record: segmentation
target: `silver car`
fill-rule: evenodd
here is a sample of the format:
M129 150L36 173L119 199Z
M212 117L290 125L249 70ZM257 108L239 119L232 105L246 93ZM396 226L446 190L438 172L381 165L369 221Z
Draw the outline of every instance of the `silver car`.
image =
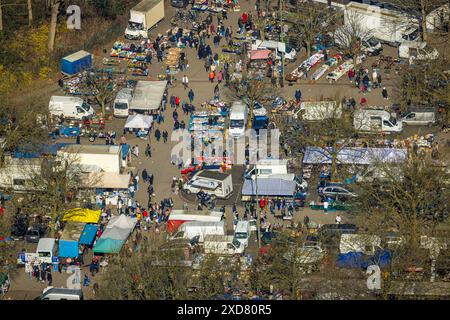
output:
M351 192L344 188L340 186L328 186L324 188L323 188L321 193L326 196L340 196L351 197L355 197L357 196L355 193Z

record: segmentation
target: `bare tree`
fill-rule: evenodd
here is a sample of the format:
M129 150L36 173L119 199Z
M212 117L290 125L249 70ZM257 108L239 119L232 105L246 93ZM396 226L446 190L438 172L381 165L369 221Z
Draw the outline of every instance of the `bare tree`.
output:
M346 23L335 31L335 41L338 47L344 55L351 57L353 60L353 64L356 65L357 57L363 53L362 40L368 40L372 35L372 31L364 26L361 21L363 21L360 14L354 13L347 13Z
M106 115L106 106L113 101L117 93L120 88L116 80L116 77L113 73L105 71L91 71L93 72L88 72L84 79L83 87L87 91L92 93L95 100L101 108L102 116Z
M29 26L31 26L33 22L33 15L32 4L32 0L27 0L28 16L28 22Z
M303 1L297 4L295 11L287 15L289 19L296 22L292 28L296 38L301 42L304 42L306 46L307 56L309 57L311 54L312 47L318 34L326 33L328 26L332 23L335 18L335 14L329 10L324 10L324 7L312 1Z
M277 94L278 90L268 83L268 82L250 79L246 75L239 81L235 81L229 84L229 97L234 100L241 100L249 106L249 110L248 127L250 127L253 119L253 111L256 104L258 102L262 104L271 101L271 97Z
M448 1L444 0L391 0L390 3L394 5L400 9L408 16L407 23L412 25L417 23L419 26L420 37L422 41L428 41L428 25L430 24L432 28L438 27L435 23L435 21L428 18L430 13L439 8L445 5L449 6L448 5ZM447 13L444 13L443 17L447 16L448 20L448 7L447 9ZM441 23L445 21L440 21Z

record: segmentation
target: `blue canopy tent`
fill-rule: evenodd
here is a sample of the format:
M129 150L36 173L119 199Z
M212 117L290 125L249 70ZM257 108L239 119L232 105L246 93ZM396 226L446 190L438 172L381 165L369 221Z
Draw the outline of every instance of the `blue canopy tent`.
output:
M78 250L79 240L84 229L87 223L72 221L67 221L60 239L59 242L59 258L74 258L78 257Z
M97 233L98 229L98 225L94 224L86 224L82 234L81 235L79 240L79 244L90 245L93 243Z
M356 252L340 253L338 257L337 266L343 268L355 268L366 269L370 265L378 265L381 269L389 266L392 260L390 252L386 250L377 250L374 255L367 255L361 252Z
M14 158L21 158L26 159L39 158L41 155L48 154L56 156L58 150L59 150L69 143L56 143L51 145L47 144L42 144L37 146L35 145L24 145L17 147L14 151Z
M257 186L258 196L270 196L277 197L275 196L286 197L294 197L296 190L296 182L287 180L271 178L267 179L257 179L257 185L254 180L245 180L242 189L242 196L256 196L256 187Z

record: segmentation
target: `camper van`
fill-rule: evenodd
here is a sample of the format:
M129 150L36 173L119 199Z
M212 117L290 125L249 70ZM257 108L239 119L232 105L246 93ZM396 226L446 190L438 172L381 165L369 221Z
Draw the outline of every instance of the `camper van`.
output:
M129 111L130 105L133 95L133 90L130 88L122 88L118 93L114 101L113 106L114 116L117 117L126 117L129 115Z
M61 116L61 115L65 118L80 120L94 116L94 111L92 107L82 99L78 97L62 96L52 96L49 103L49 112L51 116Z
M186 193L190 194L192 193L196 194L202 191L206 193L218 197L216 198L226 199L232 196L233 189L232 178L231 174L227 174L216 172L217 171L202 170L195 174L188 182L184 184L183 189Z
M235 228L234 238L238 241L246 248L248 247L251 230L250 232L250 225L249 221L242 221L242 220L237 222L236 229Z
M51 264L52 263L52 259L56 254L56 243L55 239L51 238L41 238L38 243L37 249L36 252L40 261Z
M436 116L434 108L420 107L410 107L405 113L400 116L400 121L405 125L434 125L436 121Z
M245 249L243 244L237 240L231 235L206 235L204 239L204 248L205 254L228 255L243 254Z
M67 288L61 288L47 287L47 288L43 290L43 294L39 297L36 299L41 300L84 300L82 290L71 289Z
M439 57L439 53L436 48L432 47L425 42L409 41L405 41L400 44L398 51L399 58L407 59L412 58L419 60L434 60Z
M238 138L244 136L248 117L248 109L247 105L240 101L236 101L232 103L230 115L229 134L234 138Z
M388 112L384 110L365 109L363 110L356 110L354 114L354 128L359 131L368 132L383 132L388 133L397 132L401 132L403 128L402 122L397 120Z
M198 242L203 242L206 235L225 235L225 226L224 221L214 222L194 221L190 221L192 222L187 222L183 223L175 234L171 238L171 240L178 239L191 239L197 236L199 236Z

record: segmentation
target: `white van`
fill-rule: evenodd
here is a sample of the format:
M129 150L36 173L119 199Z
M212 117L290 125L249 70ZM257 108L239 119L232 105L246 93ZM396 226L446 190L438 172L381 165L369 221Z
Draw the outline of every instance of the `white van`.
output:
M246 248L248 247L251 230L250 232L250 223L247 221L242 220L237 223L234 235L234 238L238 241Z
M248 117L248 106L241 101L236 101L232 103L230 115L229 134L234 138L238 138L244 136Z
M56 255L56 243L55 239L51 238L41 238L38 243L38 244L36 252L40 261L51 264L52 262L52 257Z
M214 222L193 221L191 222L187 222L183 223L175 234L171 238L171 240L178 239L188 239L190 240L195 237L199 235L199 242L204 242L204 237L207 235L225 235L225 225L224 221Z
M400 121L405 125L434 125L436 121L436 116L434 108L418 107L410 107L405 113L400 116Z
M62 96L52 96L49 103L49 112L51 116L61 116L61 115L65 118L80 120L94 116L94 111L92 107L82 99L78 97Z
M129 114L129 109L130 105L133 95L133 90L130 88L122 88L118 93L114 101L113 106L113 113L115 117L127 117Z
M439 53L436 48L431 47L430 45L425 42L411 41L405 41L400 44L398 51L399 58L407 59L412 58L419 60L434 60L439 57Z
M363 110L356 110L354 113L354 128L359 131L368 132L383 132L387 133L396 132L401 132L403 128L402 122L397 120L388 112L384 110L365 109Z
M84 300L83 294L82 290L71 289L67 288L60 288L48 287L43 290L43 294L37 299L40 300Z
M243 244L237 240L231 235L206 235L204 239L204 248L205 254L230 255L239 254L243 254L245 249Z
M186 193L190 194L192 193L196 194L202 191L206 193L218 197L216 198L227 199L232 195L233 190L232 175L208 170L202 170L195 174L188 182L183 185L183 189Z

